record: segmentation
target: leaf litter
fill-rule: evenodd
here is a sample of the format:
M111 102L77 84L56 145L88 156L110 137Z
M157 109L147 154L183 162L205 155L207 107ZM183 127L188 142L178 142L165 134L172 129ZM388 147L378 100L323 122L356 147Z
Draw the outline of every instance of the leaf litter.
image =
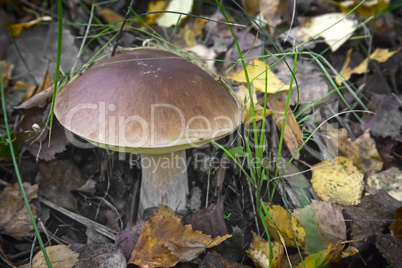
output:
M167 209L160 209L146 222L132 222L136 212L126 201L136 198L135 184L131 180L140 173L140 166L121 160L133 156L107 154L107 160L99 158L100 150L86 151L68 146L63 129L55 122L49 148L48 143L49 132L44 122L48 119L57 44L57 28L54 22L46 23L47 15L29 5L37 14L27 14L26 7L8 15L11 19L5 22L21 34L14 39L20 50L21 57L10 40L0 39L0 52L8 49L2 65L8 115L14 124L13 129L22 169L27 169L37 160L36 168L24 177L37 190L29 194L34 212L41 206L39 217L56 241L77 245L73 252L64 246L50 254L65 266L127 267L127 261L145 267L187 265L237 267L276 267L289 265L302 267L299 254L294 255L295 237L306 267L317 267L340 261L349 265L361 260L353 255L359 251L362 261L371 262L374 256L383 256L381 262L400 266L400 203L389 195L400 200L400 168L402 151L400 126L399 65L400 53L392 23L401 14L387 9L389 1L366 1L351 17L344 14L359 3L351 1L331 5L320 1L297 2L294 19L289 3L273 0L252 1L242 0L241 4L251 18L229 3L229 18L243 54L252 80L251 96L258 119L270 123L266 133L268 143L262 152L275 160L278 132L282 127L291 75L284 61L273 64L278 51L287 52L293 44L315 38L297 50L301 52L308 47L326 59L352 86L357 80L356 93L374 114L361 114L362 121L340 114L342 128L332 120L327 123L326 132L316 126L338 111L335 94L324 96L333 89L332 79L337 76L327 77L317 63L304 54L298 58L288 113L284 133L285 149L284 160L289 159L287 153L295 154L312 129L316 130L312 147L327 148L331 154L321 151L311 157L308 150L301 149L295 157L311 165L312 173L294 162L291 171L285 169L274 200L282 200L288 207L277 201L267 206L273 221L266 217L269 233L255 234L262 223L255 217L249 186L238 168L226 168L220 176L219 193L209 187L210 177L215 178L220 169L190 170L193 186L202 189L195 194L192 214L182 218ZM189 13L199 17L181 16L171 13L148 14L144 17L149 27L140 24L134 16L127 20L122 35L133 34L130 45L139 46L143 42L166 47L163 41L152 38L158 34L171 41L170 49L183 49L202 59L196 62L203 68L209 67L211 75L219 75L222 82L238 89L237 96L245 111L245 123L251 118L249 89L245 85L239 54L224 18L215 6L183 1L156 1L149 4L148 11L175 11ZM32 239L32 230L16 186L13 172L9 172L6 154L1 163L5 172L1 182L2 233L1 240L7 260L20 253L23 244L30 248L30 242L8 243L10 239ZM119 30L127 8L124 4L102 3L95 6L96 12L82 56L86 60ZM87 13L74 1L70 1L82 18L73 13L67 16L73 23L63 27L62 72L66 79L78 52L78 46L86 30ZM387 18L375 19L372 51L369 55L356 47L356 40L365 34L358 26L372 20L375 10L387 12ZM66 220L64 207L114 228L112 236L100 237L99 232L103 225L76 214L83 225ZM266 169L264 187L276 181L277 175ZM247 163L243 144L233 144L242 151L235 158L240 163ZM52 200L51 209L38 204L36 195ZM263 112L266 74L269 94L265 119ZM46 264L38 253L32 263L35 268ZM219 159L220 154L209 147L203 151ZM289 30L286 43L277 42L285 39L280 30ZM11 185L16 198L7 202ZM6 147L9 142L2 134L0 143ZM147 5L139 4L132 8L137 11ZM102 24L113 31L101 32ZM355 100L345 93L345 98L353 104ZM293 67L293 59L286 58L288 65ZM200 209L204 202L211 204L208 208ZM10 224L12 218L18 219L17 224ZM9 204L17 200L16 204L10 209ZM114 242L110 240L120 230ZM270 160L269 165L280 164ZM8 32L3 26L0 33ZM274 248L271 257L270 243Z

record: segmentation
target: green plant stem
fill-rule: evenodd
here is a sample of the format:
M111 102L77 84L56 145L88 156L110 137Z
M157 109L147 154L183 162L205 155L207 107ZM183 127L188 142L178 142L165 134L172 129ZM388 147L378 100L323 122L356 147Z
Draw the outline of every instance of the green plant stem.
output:
M51 268L52 266L41 237L34 217L31 209L29 201L24 188L21 176L19 170L15 155L10 132L7 115L5 99L3 80L1 78L0 84L1 98L1 102L3 110L3 114L5 127L12 160L15 170L16 176L18 181L25 205L28 211L29 216L37 239L44 256L46 263L48 268ZM0 69L0 77L2 77L2 69Z
M57 87L59 74L60 66L61 51L62 39L63 22L62 13L62 0L58 0L58 42L57 55L56 66L54 82L53 91L52 102L50 115L49 134L49 145L50 143L54 114L55 99L57 92Z

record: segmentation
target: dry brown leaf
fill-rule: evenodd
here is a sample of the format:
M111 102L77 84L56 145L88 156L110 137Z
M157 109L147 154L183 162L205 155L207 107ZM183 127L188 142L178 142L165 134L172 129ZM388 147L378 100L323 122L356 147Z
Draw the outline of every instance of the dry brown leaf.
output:
M293 214L301 224L305 227L306 233L306 249L311 253L316 253L332 244L332 245L340 243L346 240L346 228L345 221L340 208L334 204L326 201L322 201L312 200L311 204L304 207L296 209Z
M357 138L355 142L360 148L360 155L362 163L362 168L367 177L379 171L383 169L383 162L376 147L375 140L371 138L370 133L370 129L367 129L362 135Z
M77 211L77 200L71 192L72 190L76 190L85 184L86 180L82 178L80 170L76 167L74 163L68 160L56 160L51 162L44 162L39 164L39 171L36 178L38 182L40 195L60 206L74 212Z
M327 247L331 244L337 244L343 242L347 239L346 232L346 226L342 211L338 206L329 202L320 201L316 200L312 200L312 206L315 212L315 218L322 234L324 247Z
M112 24L122 23L124 21L124 17L110 9L106 8L103 8L103 9L99 6L97 5L96 7L98 11L98 13L106 23L107 24L111 25ZM120 30L120 27L115 25L114 30Z
M327 139L327 144L333 155L337 155L344 156L351 160L355 166L367 176L369 176L381 170L383 166L383 163L376 147L375 141L371 137L368 129L360 136L354 141L352 141L347 132L346 129L334 129L331 125L327 125L327 134L331 139Z
M33 227L29 216L28 211L23 200L23 197L20 188L18 184L15 184L6 186L1 194L0 199L0 229L3 229L3 231L15 237L21 237L28 236ZM26 182L23 184L29 201L37 197L38 191L38 185L32 185ZM36 218L36 209L34 205L30 203L30 207L35 218Z
M266 268L274 268L279 267L284 251L282 243L272 241L271 243L270 243L253 232L252 231L253 237L253 242L250 244L250 248L246 252L256 265L257 267ZM271 244L273 256L272 255L272 260L270 263L270 252L271 252L270 248L270 244Z
M392 234L398 238L398 239L402 240L402 207L395 212L394 220L390 226L389 228Z
M13 68L14 70L14 66L12 63L5 61L0 61L0 65L1 77L0 77L2 80L4 84L4 87L7 87L11 79Z
M45 74L41 83L36 91L36 95L37 94L52 86L52 82L48 70ZM33 95L35 88L36 87L30 87L27 91L22 101L24 101L28 99Z
M73 252L68 246L64 245L57 245L53 246L49 246L45 248L53 268L65 268L74 267L75 263L78 261L79 253ZM19 267L22 268L30 268L28 267L37 268L48 268L44 257L42 251L39 251L34 257L32 261L32 266L29 264L27 264Z
M347 130L343 128L341 129L334 129L331 125L327 125L327 135L331 138L326 140L330 143L328 147L332 149L332 154L336 156L339 155L344 156L351 160L356 167L361 171L363 167L362 160L360 156L361 152L359 145L352 141L348 134Z
M79 252L80 252L79 259L77 263L72 267L77 268L90 268L94 267L101 268L127 268L127 263L121 250L117 248L114 244L108 243L98 243L90 243L82 248Z
M14 134L19 142L23 144L28 151L37 158L49 161L55 159L55 154L64 151L66 146L69 142L66 136L65 130L56 119L53 124L52 137L50 141L50 146L48 146L48 130L46 123L51 107L50 103L53 94L52 87L50 87L45 90L33 96L29 99L16 107L15 108L20 114L19 120L16 123Z
M334 200L339 204L350 205L355 205L360 203L360 200L363 189L363 174L353 165L352 161L345 157L341 156L334 159L329 159L311 167L313 173L311 181L314 189L320 198L325 201Z
M290 215L291 223L289 217L289 212L281 206L277 205L271 205L266 203L270 216L276 227L276 229L267 216L265 217L269 233L277 242L282 243L281 236L284 241L286 246L295 246L295 237L296 237L298 245L304 249L305 243L305 239L306 233L304 228L297 220L291 213Z
M198 230L205 234L211 235L213 237L227 235L228 233L227 227L224 220L224 213L223 200L215 204L210 205L208 208L204 208L198 211L191 216L188 222L194 230Z
M207 248L214 247L232 235L219 236L213 239L212 237L201 232L192 230L191 225L182 225L179 218L175 217L172 210L164 208L160 206L163 210L162 214L157 213L150 221L146 223L128 263L137 265L141 267L172 267L180 261L189 261L195 258Z
M300 127L298 124L290 107L289 106L287 113L285 124L284 133L283 132L284 137L284 141L291 154L295 155L295 159L299 159L299 153L296 154L296 152L300 147L303 143L303 135ZM280 99L280 94L276 94L271 98L268 99L267 104L271 111L272 111L272 115L279 130L282 130L284 115L286 107L286 102Z

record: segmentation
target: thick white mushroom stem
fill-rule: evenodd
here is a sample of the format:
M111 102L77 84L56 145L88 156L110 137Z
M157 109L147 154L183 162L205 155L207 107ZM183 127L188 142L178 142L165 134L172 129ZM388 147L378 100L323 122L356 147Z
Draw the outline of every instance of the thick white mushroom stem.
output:
M163 154L141 154L142 174L142 179L140 192L139 211L139 215L142 216L143 212L146 208L157 206L160 204L166 205L175 210L185 209L186 203L186 198L188 194L188 182L185 150Z

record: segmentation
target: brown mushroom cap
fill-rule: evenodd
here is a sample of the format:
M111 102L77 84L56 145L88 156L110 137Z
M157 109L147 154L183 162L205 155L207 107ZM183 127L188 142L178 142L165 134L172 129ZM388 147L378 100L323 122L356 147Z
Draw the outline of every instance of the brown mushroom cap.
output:
M163 153L180 150L204 144L211 140L220 138L234 131L240 124L239 106L229 91L207 73L193 63L171 52L156 49L142 48L141 49L127 50L117 53L113 57L107 56L98 61L82 74L66 85L56 96L55 113L62 125L72 132L97 145L112 150L139 153Z

